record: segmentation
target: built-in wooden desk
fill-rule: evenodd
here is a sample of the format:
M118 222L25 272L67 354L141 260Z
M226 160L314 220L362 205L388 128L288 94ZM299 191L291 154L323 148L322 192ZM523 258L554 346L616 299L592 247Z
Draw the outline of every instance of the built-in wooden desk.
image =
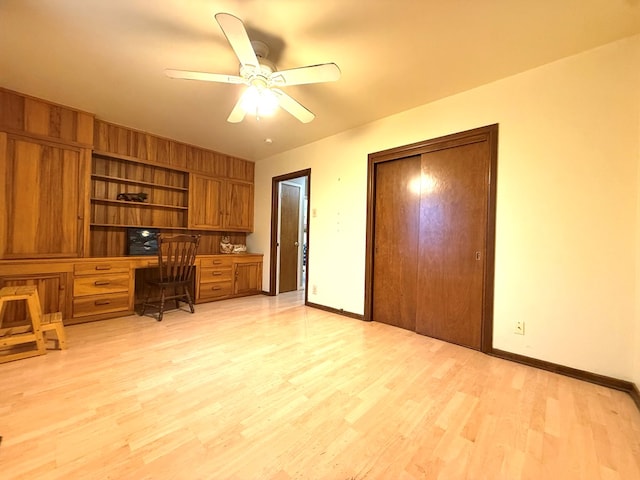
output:
M44 313L62 311L65 325L117 317L133 313L136 307L136 290L140 291L142 271L158 265L156 256L126 256L122 257L97 257L68 259L8 260L0 261L0 287L18 285L33 285L37 287ZM238 254L198 255L196 261L196 274L194 280L195 303L200 303L261 293L262 287L262 254ZM20 322L24 317L21 311L5 311L5 323Z

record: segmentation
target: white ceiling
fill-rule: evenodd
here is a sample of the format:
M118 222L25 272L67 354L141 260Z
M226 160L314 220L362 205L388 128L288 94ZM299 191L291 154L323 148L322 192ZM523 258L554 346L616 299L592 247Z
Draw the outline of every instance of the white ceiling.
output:
M0 0L0 86L94 113L100 118L251 160L260 159L425 103L459 92L640 32L640 0L137 0ZM271 48L270 58L281 70L326 62L337 62L343 74L339 82L288 87L286 91L317 115L313 123L303 124L281 110L271 119L248 118L238 125L225 122L243 86L170 79L162 73L167 68L238 74L238 62L213 16L217 12L230 12L243 20L252 39L265 41Z

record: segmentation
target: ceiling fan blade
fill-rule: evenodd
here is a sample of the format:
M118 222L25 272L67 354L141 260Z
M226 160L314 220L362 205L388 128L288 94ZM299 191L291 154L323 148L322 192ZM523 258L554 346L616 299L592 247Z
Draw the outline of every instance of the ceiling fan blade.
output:
M279 86L284 86L304 84L328 82L339 80L341 72L338 66L334 63L326 63L322 64L309 66L274 72L271 76L271 81Z
M218 13L214 16L239 60L242 66L249 65L258 67L259 63L243 23L239 18L227 13Z
M168 77L176 79L181 79L205 81L235 84L241 84L246 83L245 79L239 76L220 74L201 72L189 71L170 69L166 69L165 73Z
M303 123L309 123L315 118L314 114L290 96L279 89L271 89L277 96L279 102L279 106L295 117Z
M234 107L227 119L228 122L233 123L237 123L242 122L246 114L245 110L241 106L243 98L241 96Z

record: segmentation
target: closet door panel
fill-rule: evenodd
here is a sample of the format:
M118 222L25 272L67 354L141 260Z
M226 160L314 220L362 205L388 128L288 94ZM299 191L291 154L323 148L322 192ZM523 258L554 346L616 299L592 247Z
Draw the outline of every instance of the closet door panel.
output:
M422 154L421 171L421 191L418 256L419 260L416 329L419 333L476 349L481 349L487 213L489 144L483 141Z
M375 174L375 228L374 238L372 319L381 322L415 331L416 305L416 291L418 248L420 161L420 155L377 164Z

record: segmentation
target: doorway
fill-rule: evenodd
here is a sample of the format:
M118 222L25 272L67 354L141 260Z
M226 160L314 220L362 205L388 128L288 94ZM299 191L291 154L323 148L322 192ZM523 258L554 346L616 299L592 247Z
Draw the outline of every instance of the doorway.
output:
M495 204L498 125L484 127L369 155L365 305L365 319L378 321L486 352L491 351L493 326L493 289L495 245Z
M271 240L270 254L270 279L269 296L292 291L304 290L305 305L308 299L307 291L308 277L308 250L309 244L308 225L310 197L310 168L272 178Z

